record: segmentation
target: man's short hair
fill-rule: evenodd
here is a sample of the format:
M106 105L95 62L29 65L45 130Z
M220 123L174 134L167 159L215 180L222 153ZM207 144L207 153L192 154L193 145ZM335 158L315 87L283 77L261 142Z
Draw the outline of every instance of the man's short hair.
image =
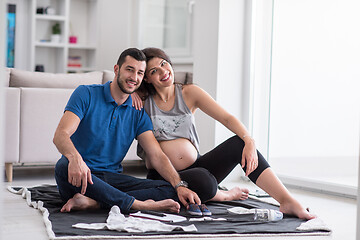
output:
M129 48L125 50L121 53L121 54L117 62L117 66L118 64L120 68L125 61L125 58L128 56L130 56L137 60L138 61L146 61L146 57L144 53L140 50L136 48Z

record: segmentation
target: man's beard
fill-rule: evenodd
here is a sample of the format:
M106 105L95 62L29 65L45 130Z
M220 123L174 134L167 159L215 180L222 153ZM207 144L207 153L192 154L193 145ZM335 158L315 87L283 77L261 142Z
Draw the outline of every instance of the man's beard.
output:
M138 88L137 86L133 91L129 91L124 87L125 81L121 82L123 81L120 81L120 74L118 74L117 81L117 83L122 92L126 93L127 94L131 94L135 92Z

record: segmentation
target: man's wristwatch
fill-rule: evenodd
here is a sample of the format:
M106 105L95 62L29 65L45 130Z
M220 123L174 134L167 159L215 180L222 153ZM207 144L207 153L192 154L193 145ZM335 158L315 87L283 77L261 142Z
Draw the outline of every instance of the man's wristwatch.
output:
M188 188L188 183L185 181L181 180L178 184L176 184L174 188L175 188L176 191L178 187L183 187Z

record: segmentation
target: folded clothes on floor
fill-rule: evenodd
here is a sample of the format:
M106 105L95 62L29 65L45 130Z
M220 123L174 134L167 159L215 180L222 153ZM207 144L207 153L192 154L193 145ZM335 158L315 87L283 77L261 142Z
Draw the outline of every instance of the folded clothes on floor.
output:
M312 231L316 230L331 231L331 230L325 223L322 219L318 218L313 218L315 219L308 220L307 222L301 223L302 224L298 227L296 229L300 231Z
M120 211L119 206L113 206L110 211L106 223L93 223L89 224L83 223L78 223L72 226L75 228L88 229L98 230L102 229L117 230L115 231L137 232L148 232L152 231L159 232L170 232L176 229L177 230L181 229L186 232L196 232L197 228L192 224L188 226L182 226L172 225L166 224L156 220L145 219L134 217L125 217Z

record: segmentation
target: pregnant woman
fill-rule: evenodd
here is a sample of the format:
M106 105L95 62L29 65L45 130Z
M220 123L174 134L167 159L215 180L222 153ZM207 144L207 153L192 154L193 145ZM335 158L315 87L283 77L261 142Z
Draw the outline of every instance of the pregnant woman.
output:
M219 105L209 94L199 87L193 84L184 85L175 83L174 73L170 59L165 52L157 48L147 48L143 50L147 58L147 65L144 79L138 93L144 101L144 107L153 122L153 132L163 151L169 158L183 180L187 182L190 188L198 194L202 201L212 200L217 201L242 200L248 198L248 189L236 187L228 191L217 189L218 185L239 163L246 174L252 181L280 203L280 211L287 214L291 214L304 219L311 219L315 217L310 214L301 205L289 192L277 177L265 159L256 149L255 142L243 124ZM222 124L235 134L235 135L205 154L200 156L199 149L199 140L194 121L194 112L199 109ZM144 159L149 170L147 177L151 179L162 179L147 159L142 149L138 145L138 155ZM140 96L132 96L135 98Z

